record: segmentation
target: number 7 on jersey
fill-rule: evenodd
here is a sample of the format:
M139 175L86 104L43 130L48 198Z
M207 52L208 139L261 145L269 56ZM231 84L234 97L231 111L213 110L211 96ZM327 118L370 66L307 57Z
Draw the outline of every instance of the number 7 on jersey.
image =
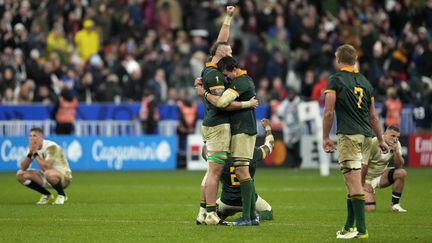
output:
M358 100L357 105L359 109L361 109L361 105L363 96L363 89L360 87L354 87L354 94L358 94Z

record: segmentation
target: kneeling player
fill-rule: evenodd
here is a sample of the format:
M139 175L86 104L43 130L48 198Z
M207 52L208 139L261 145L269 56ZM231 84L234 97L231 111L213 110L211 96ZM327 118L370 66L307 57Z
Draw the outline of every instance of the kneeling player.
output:
M368 211L376 211L375 188L384 188L392 185L392 203L391 210L395 212L405 212L407 211L400 206L399 201L401 197L404 186L404 182L407 172L402 167L404 163L404 159L401 153L401 146L399 141L400 131L398 127L394 126L389 126L383 136L385 141L389 146L391 152L384 154L378 148L376 137L372 140L372 148L368 164L363 164L362 173L365 178L364 188L366 201L365 210ZM393 159L396 168L391 167L387 167L391 159Z
M224 219L235 214L235 213L242 212L242 204L240 187L240 183L237 179L235 172L235 167L230 165L231 163L226 162L221 178L222 188L221 198L217 199L217 212L220 218ZM267 119L262 119L261 123L266 132L265 143L261 146L255 148L253 159L251 160L249 168L251 177L253 178L255 173L256 167L258 162L264 159L272 152L274 145L274 140L269 122ZM266 201L256 194L256 212L258 213L259 219L266 220L273 220L273 214L271 206ZM201 218L205 218L204 214Z

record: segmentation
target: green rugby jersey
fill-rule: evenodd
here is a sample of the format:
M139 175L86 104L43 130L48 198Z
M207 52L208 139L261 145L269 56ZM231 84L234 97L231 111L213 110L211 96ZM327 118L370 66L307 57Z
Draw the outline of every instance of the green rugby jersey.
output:
M242 206L242 203L240 187L240 183L237 178L235 172L235 168L232 164L232 159L230 158L224 166L223 172L221 176L222 190L221 197L221 201L227 205L236 206ZM254 178L256 168L258 161L261 161L263 156L262 149L255 146L254 154L249 166L249 171L252 178Z
M367 79L356 69L346 68L342 68L342 69L329 77L329 81L325 93L336 92L336 101L335 108L337 124L337 133L350 135L355 134L361 134L371 138L373 135L369 120L369 113L371 102L373 98L373 88Z
M216 65L210 62L207 62L201 74L201 75L204 88L206 91L211 92L211 90L221 88L225 89L227 82L225 76L218 70ZM203 125L211 127L222 124L230 123L229 118L229 112L221 110L206 101L205 104L206 107L205 114L203 121Z
M231 134L234 135L242 133L253 135L257 134L256 121L256 116L255 109L251 108L252 109L244 109L233 111L230 114ZM236 101L249 101L252 97L256 96L255 86L251 77L247 75L245 70L242 70L238 76L229 83L229 90L237 95Z

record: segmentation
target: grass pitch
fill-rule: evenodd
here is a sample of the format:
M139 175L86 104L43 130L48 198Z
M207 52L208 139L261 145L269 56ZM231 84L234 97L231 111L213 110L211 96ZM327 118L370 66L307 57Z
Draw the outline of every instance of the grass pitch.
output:
M331 177L319 177L316 170L291 171L286 169L259 169L256 175L256 184L257 192L272 205L275 217L274 221L262 221L259 227L234 227L196 226L195 220L199 204L199 186L204 172L176 171L111 172L75 172L72 184L66 191L70 200L64 205L34 205L40 195L15 182L14 173L0 173L0 242L236 242L335 242L335 232L342 227L346 217L345 198L345 190L342 177L338 171L332 171ZM408 169L408 178L401 202L408 212L403 214L389 212L391 188L377 190L377 212L366 214L367 225L371 242L432 242L432 169Z

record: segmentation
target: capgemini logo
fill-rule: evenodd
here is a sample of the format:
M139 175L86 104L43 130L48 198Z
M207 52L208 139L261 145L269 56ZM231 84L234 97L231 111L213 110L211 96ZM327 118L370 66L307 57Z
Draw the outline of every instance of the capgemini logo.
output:
M83 153L81 144L76 140L73 140L69 145L66 152L67 154L67 158L71 161L76 163L81 158Z
M102 140L98 139L99 140L95 140L92 146L92 157L95 162L106 161L108 168L113 168L119 170L123 168L123 161L133 161L137 162L150 161L157 161L161 163L165 163L172 155L171 147L167 141L161 141L160 143L154 142L147 143L141 142L137 144L117 145L105 145Z

